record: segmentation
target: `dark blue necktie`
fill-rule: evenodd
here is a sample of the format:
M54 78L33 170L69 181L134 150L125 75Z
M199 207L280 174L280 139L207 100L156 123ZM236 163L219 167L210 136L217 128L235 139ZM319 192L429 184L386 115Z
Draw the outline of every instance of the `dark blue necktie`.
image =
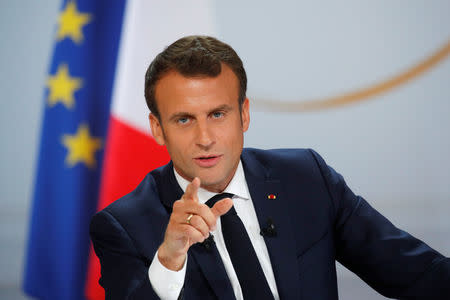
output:
M251 242L243 223L237 214L234 205L227 213L221 216L221 223L222 231L226 247L231 259L234 269L236 273L243 293L244 299L249 300L257 300L274 299L273 295L270 289ZM214 196L205 203L211 208L217 201L226 198L232 198L233 194L227 193L223 193Z

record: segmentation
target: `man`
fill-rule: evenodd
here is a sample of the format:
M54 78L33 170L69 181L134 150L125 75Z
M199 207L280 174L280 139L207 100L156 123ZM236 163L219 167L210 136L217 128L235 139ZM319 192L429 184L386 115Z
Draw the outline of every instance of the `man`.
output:
M337 299L337 289L335 263L336 259L381 293L389 297L412 299L450 299L450 260L407 233L395 227L360 197L353 194L340 175L327 165L318 154L311 150L273 150L243 149L243 133L250 127L249 101L246 97L246 74L240 59L231 47L211 37L191 36L176 41L156 57L147 70L145 88L146 101L151 111L149 118L154 138L161 145L166 146L172 160L169 164L149 173L136 189L94 216L91 225L91 236L102 267L100 283L104 288L108 299Z

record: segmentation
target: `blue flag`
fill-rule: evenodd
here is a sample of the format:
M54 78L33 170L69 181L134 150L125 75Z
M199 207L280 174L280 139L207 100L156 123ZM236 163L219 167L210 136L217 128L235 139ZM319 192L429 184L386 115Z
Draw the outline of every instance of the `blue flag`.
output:
M110 111L111 96L116 64L125 1L100 1L79 0L64 2L56 25L54 53L46 85L44 101L45 106L31 217L24 281L24 292L40 299L83 299L89 248L89 239L88 230L90 218L96 210L105 140Z

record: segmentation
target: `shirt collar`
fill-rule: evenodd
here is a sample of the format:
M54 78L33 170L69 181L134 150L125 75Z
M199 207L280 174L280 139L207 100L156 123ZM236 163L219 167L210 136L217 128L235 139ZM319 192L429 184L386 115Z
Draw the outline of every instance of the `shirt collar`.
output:
M235 196L246 200L250 198L248 188L246 183L245 176L241 160L239 163L235 173L232 179L228 185L223 192L230 193L234 194ZM200 203L204 203L212 197L218 193L211 192L207 190L200 187L198 191L198 197ZM184 193L190 182L185 179L173 168L176 180Z

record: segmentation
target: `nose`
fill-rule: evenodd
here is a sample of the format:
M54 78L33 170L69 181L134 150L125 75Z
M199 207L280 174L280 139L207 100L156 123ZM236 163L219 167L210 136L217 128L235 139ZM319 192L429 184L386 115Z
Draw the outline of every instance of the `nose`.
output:
M203 121L198 119L197 124L196 144L204 150L208 149L215 143L212 131L212 128L208 125L206 120Z

